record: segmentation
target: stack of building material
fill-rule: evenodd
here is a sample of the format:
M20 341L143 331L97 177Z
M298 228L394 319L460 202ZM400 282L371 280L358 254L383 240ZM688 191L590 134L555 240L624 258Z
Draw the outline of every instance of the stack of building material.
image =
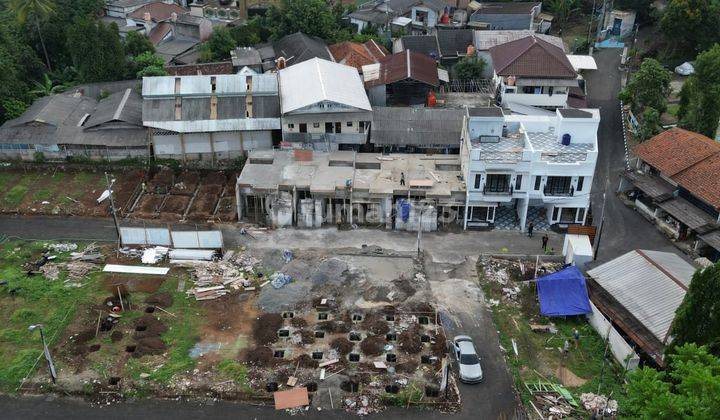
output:
M198 300L209 300L218 298L233 291L246 290L254 290L251 280L253 274L252 267L253 263L249 262L242 254L228 260L212 261L189 265L194 276L194 287L187 291L188 295L193 295ZM242 256L242 263L238 262Z

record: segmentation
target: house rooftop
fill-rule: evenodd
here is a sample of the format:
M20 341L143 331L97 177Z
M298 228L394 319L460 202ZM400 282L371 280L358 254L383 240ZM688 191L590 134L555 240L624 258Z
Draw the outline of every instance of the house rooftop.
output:
M143 6L132 12L129 17L136 20L144 20L145 16L145 13L149 13L151 20L158 22L165 21L171 19L173 13L179 16L190 11L174 3L155 2Z
M469 107L468 112L469 116L474 117L497 117L502 118L504 115L502 108L496 107Z
M656 168L664 174L671 177L685 170L707 158L720 152L720 144L704 135L676 127L665 131L642 143L634 148L634 153L645 162Z
M234 74L233 62L227 61L225 62L204 63L183 65L169 65L164 67L168 74L175 76L202 75L211 75Z
M234 67L240 68L246 66L256 66L262 64L262 59L260 53L256 48L250 47L237 47L231 51L231 60Z
M362 66L376 63L381 59L390 54L385 48L373 40L362 43L347 41L328 46L336 62L354 67L359 71L362 71Z
M401 42L403 50L410 50L425 55L434 59L440 59L440 49L437 38L433 35L408 35L401 38Z
M312 37L300 32L297 32L281 38L273 44L276 59L277 58L284 57L288 66L294 65L314 58L318 58L331 61L334 61L332 56L324 41L317 37Z
M371 137L371 141L377 145L382 145L459 147L461 140L462 125L465 113L458 109L400 107L374 107Z
M580 109L570 108L562 108L557 110L563 118L592 118L592 113Z
M307 190L316 194L333 194L347 190L349 182L353 182L353 191L384 195L407 194L412 186L422 184L425 196L429 198L448 199L455 198L464 199L465 184L461 180L460 163L458 155L380 154L366 153L356 154L352 151L324 152L312 152L311 158L296 159L294 151L281 150L251 151L247 162L237 181L237 189L250 188L256 191L276 191L280 189L292 189ZM405 175L406 185L400 185L401 172Z
M480 3L480 7L474 14L530 14L534 8L541 4L540 2L514 2L486 2Z
M474 30L474 45L478 51L486 51L495 46L503 44L530 36L534 36L560 48L564 51L565 47L562 38L549 35L535 33L530 30Z
M335 103L371 112L371 106L359 74L355 68L341 64L317 58L309 60L281 70L278 73L280 94L283 114L326 101Z
M474 44L474 30L470 29L438 29L436 34L441 56L446 57L463 56L467 54L468 47Z
M562 49L538 37L533 35L490 48L495 73L501 76L513 76L527 78L542 78L575 79L577 74Z
M432 59L422 54L408 50L407 50L385 57L377 64L366 66L363 67L363 76L366 88L382 85L390 84L405 80L412 80L423 83L427 85L435 87L439 86L439 81L437 63Z
M176 76L156 76L143 78L142 97L209 96L214 93L219 96L246 94L248 89L245 76L231 74L229 75L199 75L181 76L178 83ZM272 74L251 75L252 81L252 95L276 95L278 91L277 76ZM212 84L213 79L215 80L215 88Z

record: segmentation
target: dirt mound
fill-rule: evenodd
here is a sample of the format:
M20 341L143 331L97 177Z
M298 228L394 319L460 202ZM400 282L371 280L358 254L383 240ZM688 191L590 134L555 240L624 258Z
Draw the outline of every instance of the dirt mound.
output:
M306 330L302 330L300 331L301 339L301 343L304 344L311 344L315 343L315 339L314 332L312 331Z
M395 306L391 305L386 305L381 308L380 312L385 315L392 315L396 314L397 310Z
M149 296L145 299L145 303L151 304L165 308L172 306L173 298L171 294L167 292L159 292Z
M434 337L434 342L432 342L431 347L432 353L438 356L447 352L447 340L444 334L441 332Z
M159 336L168 330L167 326L159 320L150 314L146 314L136 320L135 325L135 330L134 337L136 338L155 337Z
M420 313L430 314L435 312L435 311L434 307L430 304L426 302L417 302L408 305L408 309L413 312Z
M158 355L163 353L166 348L165 343L158 337L148 337L137 340L135 351L131 353L133 357L137 358L141 357L145 355Z
M406 373L411 374L416 372L419 366L419 362L412 360L408 360L408 361L401 363L396 364L395 366L396 372L401 373Z
M265 313L255 320L252 331L255 341L259 344L267 344L276 342L278 338L278 330L283 324L283 319L281 315L276 313Z
M330 333L347 333L351 331L351 327L348 323L340 321L324 321L316 324L316 326L319 330L324 331Z
M367 330L377 335L386 335L389 331L389 327L383 316L374 313L369 315L362 321L362 327Z
M305 319L297 317L295 317L291 319L290 323L293 327L298 328L302 328L306 327L308 323Z
M382 354L385 343L384 337L378 336L369 336L362 341L360 345L361 350L365 355L370 356L378 356Z
M244 355L243 359L246 363L261 367L264 366L268 366L272 365L273 357L273 352L271 348L264 346L259 346L254 348L247 350Z
M330 347L338 351L339 355L345 355L349 354L352 350L354 346L353 342L349 341L347 338L339 337L332 340L330 344Z
M422 330L419 326L415 325L407 330L402 332L399 337L399 347L405 352L409 354L417 354L422 350L423 344L421 340L421 334Z
M124 334L120 331L115 330L110 336L111 342L116 343L122 340Z
M293 360L293 363L301 368L309 368L313 369L317 368L319 364L318 360L313 359L309 354L304 354Z
M95 331L94 329L90 329L81 332L71 337L71 341L76 344L82 344L87 342L95 338Z

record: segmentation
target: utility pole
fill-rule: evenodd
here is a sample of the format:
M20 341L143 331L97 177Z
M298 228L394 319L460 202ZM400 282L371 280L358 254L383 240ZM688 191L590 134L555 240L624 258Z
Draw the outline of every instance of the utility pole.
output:
M120 248L121 238L119 222L117 216L116 209L114 203L112 187L115 181L114 178L111 183L109 176L107 172L105 172L105 176L108 190L109 194L109 198L111 207L111 211L113 218L115 226L118 239L118 248Z
M604 215L606 200L606 192L603 192L603 199L601 213L601 218L597 234L594 252L593 260L594 262L597 258L602 232L604 225Z
M29 331L34 331L35 329L39 329L42 343L43 345L43 349L44 355L46 359L51 377L52 381L55 385L57 377L54 364L48 347L45 339L43 326L40 324L35 324L28 327Z

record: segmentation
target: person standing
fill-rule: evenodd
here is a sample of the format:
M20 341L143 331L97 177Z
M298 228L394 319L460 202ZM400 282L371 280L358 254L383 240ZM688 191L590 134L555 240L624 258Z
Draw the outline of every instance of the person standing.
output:
M401 172L400 183L401 186L405 186L405 176L403 172Z
M572 332L575 344L575 348L577 349L579 348L580 334L577 328L574 328Z
M543 251L547 252L547 247L549 239L550 238L546 235L548 234L544 234L542 238L542 247Z
M533 222L530 222L528 226L528 237L532 238L533 234L534 225Z

